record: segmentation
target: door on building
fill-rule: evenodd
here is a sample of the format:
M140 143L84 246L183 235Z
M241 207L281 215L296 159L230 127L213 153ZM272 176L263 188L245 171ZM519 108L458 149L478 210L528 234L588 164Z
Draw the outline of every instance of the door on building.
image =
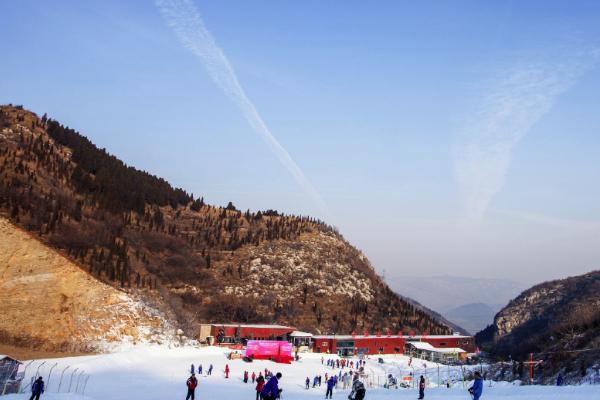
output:
M336 344L336 350L338 355L343 356L349 356L353 355L354 351L354 340L338 340Z

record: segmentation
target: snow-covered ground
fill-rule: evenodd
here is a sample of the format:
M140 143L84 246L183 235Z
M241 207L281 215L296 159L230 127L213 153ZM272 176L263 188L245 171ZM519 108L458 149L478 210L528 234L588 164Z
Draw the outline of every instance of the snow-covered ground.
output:
M51 400L89 399L93 400L170 399L185 398L186 392L185 382L189 375L190 364L202 364L205 373L199 378L199 386L196 392L197 400L231 400L244 399L255 400L254 385L242 383L243 370L256 373L267 368L274 372L282 372L283 376L279 386L283 389L282 400L317 399L325 397L325 380L321 387L305 390L305 379L320 374L340 372L321 364L321 354L301 354L301 360L290 365L277 364L269 361L257 361L246 363L239 359L230 361L226 357L228 351L213 347L205 348L185 347L173 348L145 345L130 348L111 354L66 358L49 360L38 370L45 380L52 365L58 363L53 372L47 393L41 398ZM554 387L548 386L520 386L509 383L486 382L482 399L520 399L524 400L545 399L555 400L583 398L587 399L600 398L600 387L591 385ZM386 389L381 387L388 372L400 378L409 374L412 368L408 366L409 358L402 356L384 356L384 364L379 364L376 357L367 360L365 372L370 376L363 381L368 385L366 399L417 399L417 389ZM426 391L426 399L471 399L465 388L471 383L460 380L462 376L459 367L448 367L416 359L412 361L415 375L427 374L430 386ZM78 372L74 375L71 392L75 391L77 375L82 371L90 376L84 395L81 394L82 382L77 394L66 393L71 373L76 367ZM343 390L340 382L332 397L342 400L346 399L350 390ZM29 365L26 376L27 382L37 369L40 361ZM69 365L62 384L61 393L57 393L60 372ZM5 400L26 399L29 394L7 395ZM223 370L227 363L231 370L230 378L225 380ZM451 388L445 387L445 381L450 374L454 381ZM212 376L205 376L210 363L214 368ZM437 388L438 378L443 385Z

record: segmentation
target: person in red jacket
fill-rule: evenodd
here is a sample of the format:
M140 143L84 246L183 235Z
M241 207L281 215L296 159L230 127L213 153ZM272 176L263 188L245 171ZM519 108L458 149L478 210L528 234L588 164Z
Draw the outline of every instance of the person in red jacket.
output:
M228 364L226 364L225 369L225 377L226 379L230 376L229 375L230 370Z
M261 375L260 374L256 380L257 384L256 385L256 400L260 400L262 397L261 393L263 389L265 382L265 380L263 376Z
M243 379L244 383L247 383L248 381L248 372L246 371L244 371Z
M256 375L254 371L251 376L252 382L253 383L255 383L256 377Z
M186 383L188 390L186 398L186 400L194 400L195 398L195 390L197 386L198 382L196 376L195 378L195 374L192 373L192 374L188 379Z

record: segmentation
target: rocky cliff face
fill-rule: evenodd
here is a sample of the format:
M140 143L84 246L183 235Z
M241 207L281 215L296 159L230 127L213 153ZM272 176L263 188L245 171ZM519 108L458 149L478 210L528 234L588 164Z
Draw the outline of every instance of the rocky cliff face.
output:
M170 326L162 315L133 297L95 279L71 261L12 224L0 216L0 338L2 343L41 350L75 352L100 350L125 341L134 342L160 342L172 339Z
M166 181L126 165L73 130L45 117L41 118L21 107L1 106L0 111L0 213L47 245L59 251L94 278L130 296L142 299L167 315L173 315L178 327L195 337L199 322L273 322L290 324L309 331L349 333L353 330L399 330L435 333L449 333L450 329L426 313L400 298L378 277L364 255L352 246L333 228L312 218L284 215L272 210L261 212L239 211L231 203L226 207L210 206L182 190L171 187ZM30 272L22 270L24 277Z
M505 358L509 355L514 359L525 359L531 351L536 354L536 358L545 360L543 368L549 370L550 375L555 374L562 369L584 374L587 369L600 361L600 270L583 275L539 284L525 291L506 306L495 316L494 323L476 335L476 339L483 349L498 357Z

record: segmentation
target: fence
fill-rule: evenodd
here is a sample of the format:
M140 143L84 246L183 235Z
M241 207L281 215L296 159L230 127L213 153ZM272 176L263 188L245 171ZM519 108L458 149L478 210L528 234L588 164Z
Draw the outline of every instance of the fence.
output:
M460 385L466 387L467 381L472 379L472 375L475 370L482 370L485 368L480 365L464 365L460 366L454 365L438 365L431 367L425 367L421 366L405 368L398 367L389 369L385 375L375 374L372 369L365 371L364 382L369 388L417 388L420 377L424 376L427 387L439 387ZM389 379L389 375L392 375L392 380ZM395 379L395 384L392 383Z
M41 376L45 383L44 393L75 393L84 395L90 375L86 374L84 370L77 368L73 368L69 365L61 365L57 362L53 362L50 360L31 360L17 367L18 371L5 371L11 373L15 379L8 380L0 388L0 395L15 393L26 393L31 392L33 383ZM4 371L0 371L1 376Z

